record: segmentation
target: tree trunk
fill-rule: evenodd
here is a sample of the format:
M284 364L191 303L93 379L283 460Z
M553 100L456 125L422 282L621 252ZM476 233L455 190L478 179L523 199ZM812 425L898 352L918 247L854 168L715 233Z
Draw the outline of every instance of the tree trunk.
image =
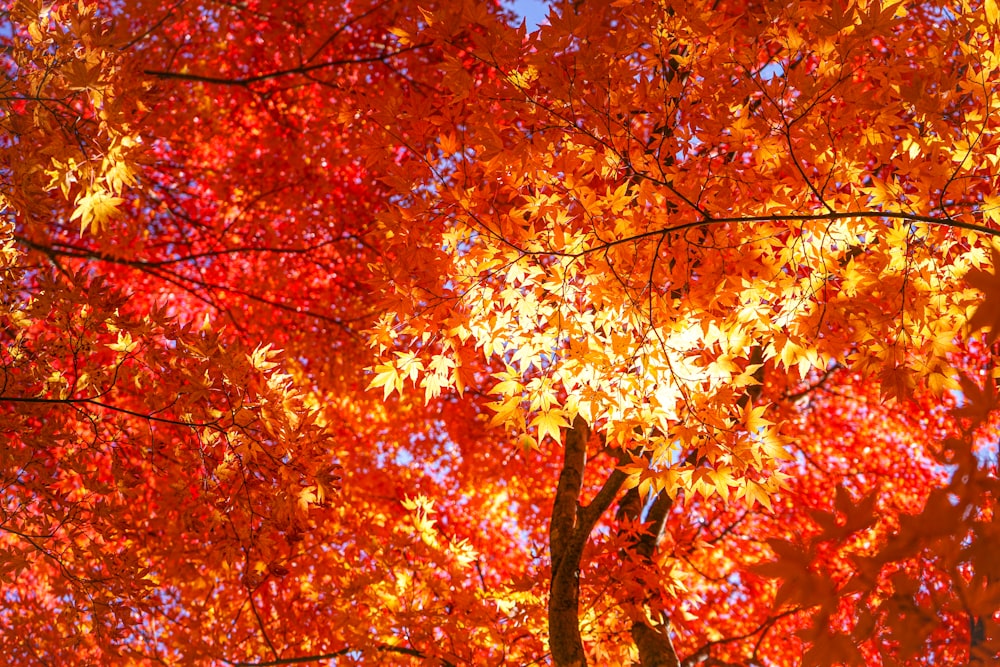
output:
M579 627L579 562L583 545L590 532L580 543L578 521L579 499L586 460L586 449L589 429L582 417L577 417L571 428L565 431L564 465L559 478L550 527L550 553L552 568L548 616L550 649L555 667L584 667L585 657Z
M580 562L583 550L596 523L613 502L628 475L617 469L612 472L589 505L581 506L579 500L586 463L586 452L589 430L586 421L577 416L571 428L565 431L565 453L553 507L550 528L551 584L548 613L550 649L555 667L584 667L586 660L579 625ZM623 454L620 463L626 462Z
M641 667L681 667L668 633L668 629L664 626L652 627L642 622L635 622L631 629L631 634L639 652L639 660Z

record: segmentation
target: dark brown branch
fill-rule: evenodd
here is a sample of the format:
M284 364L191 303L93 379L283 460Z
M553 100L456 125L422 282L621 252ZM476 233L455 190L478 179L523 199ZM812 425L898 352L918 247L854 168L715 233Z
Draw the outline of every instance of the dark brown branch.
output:
M331 660L343 656L353 650L347 647L336 652L306 656L280 659L271 661L261 662L237 662L226 660L223 661L234 667L277 667L281 665L302 664L327 660Z
M659 540L662 535L668 513L673 506L673 499L666 493L661 491L654 501L647 514L648 527L642 534L635 547L636 553L642 558L648 560L652 558Z
M84 404L90 405L150 421L161 423L187 427L218 427L218 422L187 422L159 417L149 413L142 413L88 398L77 398L57 399L34 397L0 396L0 402L19 403L78 405Z
M652 627L643 622L635 622L631 629L631 634L639 653L639 664L643 667L681 667L666 628L662 626Z
M157 70L144 70L144 74L165 80L181 80L220 85L237 86L247 86L256 83L286 76L303 75L322 69L328 68L387 61L404 53L429 46L429 42L400 48L395 51L372 56L350 59L332 60L250 76L232 78L220 77L191 73Z
M556 556L562 553L567 547L577 523L578 500L582 489L583 471L586 464L586 443L589 436L589 429L582 417L577 417L570 429L565 430L565 440L564 463L560 475L554 501L550 526L550 549L553 554L553 569L557 568Z
M71 250L39 244L22 237L15 237L18 242L47 255L52 260L60 256L94 260L126 266L142 271L156 278L170 283L184 289L212 307L225 313L223 307L201 293L197 288L212 289L223 291L294 314L313 318L340 328L347 335L357 340L361 337L348 323L362 319L361 317L350 320L344 320L309 309L305 309L298 305L294 306L228 285L216 283L183 275L174 271L162 270L163 266L174 261L149 262L138 260L130 260L92 251L75 248ZM181 261L199 258L193 254ZM272 252L292 252L290 251L268 250ZM208 252L200 256L209 256Z
M762 639L778 621L803 611L800 607L793 607L765 620L756 628L745 633L708 642L684 660L683 667L694 667L698 665L705 665L710 658L711 649L715 646L745 640L760 634Z
M797 392L783 396L784 399L789 401L794 402L804 397L815 390L823 387L833 372L844 368L839 363L835 363L827 368L819 379L811 385Z
M274 645L268 633L266 624L261 616L253 597L253 591L248 594L248 601L250 608L258 626L260 633L271 653L277 660L281 660L280 655ZM250 539L253 539L252 534Z
M754 372L752 376L757 384L753 385L747 387L743 395L738 399L737 404L740 408L745 408L747 404L757 400L762 392L765 372L764 365L763 348L759 345L753 345L748 364L760 366Z
M365 11L352 16L346 21L335 29L331 33L313 52L306 60L305 63L310 63L314 60L329 46L335 41L338 36L342 34L349 28L379 10L388 4L388 0L384 0L369 8Z
M359 650L354 648L348 647L331 653L294 657L261 662L245 662L222 660L233 667L279 667L283 665L304 664L328 660L332 660ZM395 653L421 659L428 659L426 655L420 651L410 648L383 644L376 647L378 652ZM441 659L441 667L456 667L449 661Z
M12 238L17 242L46 254L53 253L63 256L85 259L92 259L129 266L139 269L158 268L174 264L193 263L202 259L211 259L230 255L273 254L309 255L339 242L355 242L363 244L361 237L352 234L348 234L313 245L299 248L289 247L264 247L240 246L211 251L200 252L181 257L157 260L132 260L97 251L84 247L67 244L44 245L33 241L23 236L15 234Z
M595 524L608 508L614 500L628 476L627 474L616 468L609 476L600 490L590 503L579 510L578 530L589 535Z
M616 246L629 244L646 239L658 238L665 235L683 232L693 229L726 224L746 224L762 222L802 222L831 221L855 218L872 219L892 219L962 229L1000 238L1000 230L984 226L946 218L891 211L848 211L840 212L809 214L709 217L658 229L651 230L630 236L600 243L576 252L559 252L548 250L533 251L514 246L524 256L555 256L569 258L578 258L604 251Z
M176 10L186 1L184 0L178 0L174 5L167 9L159 19L143 32L137 35L121 48L122 52L130 49L136 44L143 40L161 27L167 19L171 17Z
M639 652L639 664L643 667L679 667L679 660L672 644L666 624L652 625L643 620L636 620L630 630L634 642ZM673 499L662 490L652 503L647 515L646 527L623 553L623 558L632 558L647 566L652 566L652 557L664 527L668 513L673 505ZM619 520L633 522L640 518L644 506L637 487L633 487L623 498L619 506L618 515Z

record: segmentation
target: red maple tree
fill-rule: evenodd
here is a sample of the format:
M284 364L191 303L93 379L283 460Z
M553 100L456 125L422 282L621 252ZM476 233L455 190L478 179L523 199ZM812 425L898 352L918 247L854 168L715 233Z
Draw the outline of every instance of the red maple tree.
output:
M499 5L470 2L42 2L19 0L6 9L0 123L0 321L0 465L4 493L0 513L0 652L24 664L635 664L649 665L990 664L1000 653L1000 573L989 547L997 541L996 337L1000 332L997 93L1000 76L997 3L781 2L554 2L542 27L530 32Z

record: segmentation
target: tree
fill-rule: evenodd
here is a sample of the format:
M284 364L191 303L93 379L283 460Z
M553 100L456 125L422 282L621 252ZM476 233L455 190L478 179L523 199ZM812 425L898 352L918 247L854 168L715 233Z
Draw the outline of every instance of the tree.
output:
M4 431L0 637L3 653L28 664L633 664L651 665L988 664L1000 654L1000 575L989 548L997 540L996 347L999 287L997 90L1000 74L997 3L765 2L554 2L542 28L530 33L501 7L473 2L144 2L51 4L22 0L6 11L0 193L4 203L0 428Z

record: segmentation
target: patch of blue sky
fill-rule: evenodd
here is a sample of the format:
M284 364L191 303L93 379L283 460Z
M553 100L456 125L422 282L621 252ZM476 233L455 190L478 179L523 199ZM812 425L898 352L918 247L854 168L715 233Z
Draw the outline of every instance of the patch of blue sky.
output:
M764 81L769 81L774 78L783 76L785 71L784 65L779 62L771 62L761 68L758 74L759 78Z
M546 22L548 11L548 3L543 0L513 0L511 7L512 11L516 14L519 19L524 21L529 32L537 30L539 26Z
M412 453L405 448L399 447L395 452L395 462L397 466L404 467L408 467L412 465L415 459Z

